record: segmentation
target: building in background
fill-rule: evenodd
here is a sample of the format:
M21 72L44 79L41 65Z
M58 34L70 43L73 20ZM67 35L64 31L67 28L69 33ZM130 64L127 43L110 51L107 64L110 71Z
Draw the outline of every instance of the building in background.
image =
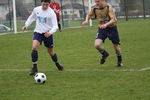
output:
M66 0L64 1L62 0L62 12L64 20L80 20L85 18L87 11L88 13L88 9L89 3L88 5L88 0Z
M2 23L2 21L6 20L6 16L9 12L9 8L8 1L6 0L0 0L0 23Z
M62 12L65 19L63 20L67 19L71 20L75 20L84 19L85 16L88 11L88 7L76 2L71 4L67 3L62 6L63 11L62 9Z
M120 5L120 0L105 0L112 5L116 13L120 12L120 8L121 10Z

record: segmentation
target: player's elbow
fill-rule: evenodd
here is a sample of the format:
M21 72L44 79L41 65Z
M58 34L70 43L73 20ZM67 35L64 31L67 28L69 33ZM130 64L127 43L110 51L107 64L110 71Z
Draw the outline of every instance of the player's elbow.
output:
M113 18L112 21L113 24L117 22L117 19L115 18Z
M114 23L118 22L117 21L117 18L114 18Z

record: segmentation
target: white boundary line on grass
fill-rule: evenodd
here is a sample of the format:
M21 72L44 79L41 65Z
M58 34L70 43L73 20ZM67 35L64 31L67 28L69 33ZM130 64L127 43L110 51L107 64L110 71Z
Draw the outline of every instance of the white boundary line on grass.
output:
M65 71L70 72L134 72L145 71L150 70L150 67L143 67L145 68L135 69L118 69L120 68L116 69L65 69ZM0 72L4 72L11 71L11 72L24 71L22 72L30 71L30 69L18 69L4 68L0 68ZM40 69L40 71L56 71L58 70L48 69Z
M15 33L11 32L5 33L0 33L0 36L2 36L10 34L15 34L13 35L17 34L21 34L29 32L34 32L32 31L26 31L22 32L19 32Z
M23 31L25 32L20 31L16 33L12 32L4 33L0 33L0 36L2 36L10 34L20 34L21 32L21 34L29 32L35 32L32 30L28 30L30 31ZM64 28L61 30L71 29L84 28L89 26L76 26L78 27L72 27Z
M140 71L143 71L150 70L150 67L143 67L145 68L141 68Z
M0 33L0 37L1 36L9 34L13 34L11 33Z

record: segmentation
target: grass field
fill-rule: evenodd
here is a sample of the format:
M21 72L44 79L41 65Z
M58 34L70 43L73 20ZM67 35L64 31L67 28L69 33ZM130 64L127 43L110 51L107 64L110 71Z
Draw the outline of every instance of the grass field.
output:
M108 39L105 43L105 48L109 51L110 55L107 61L104 65L100 65L99 62L100 55L93 46L94 42L97 31L97 26L89 28L73 29L64 30L55 34L55 50L58 55L60 62L64 65L66 70L62 72L57 71L57 70L49 56L46 51L45 47L42 45L39 50L39 71L45 73L47 76L47 82L43 85L39 85L35 84L33 77L28 75L29 71L32 66L30 55L31 51L31 45L32 33L16 34L12 34L0 36L0 100L150 100L150 69L150 49L150 35L149 37L150 29L150 20L133 20L128 22L120 21L118 23L118 27L122 44L121 46L123 54L123 62L126 67L120 68L115 67L116 63L116 57L111 43Z

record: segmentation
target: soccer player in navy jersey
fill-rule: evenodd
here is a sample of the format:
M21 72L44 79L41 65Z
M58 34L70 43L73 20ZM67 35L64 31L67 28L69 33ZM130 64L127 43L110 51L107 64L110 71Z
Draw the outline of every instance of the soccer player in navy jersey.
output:
M117 28L117 21L116 16L111 5L108 3L107 3L103 0L95 0L96 5L94 6L92 11L87 15L86 20L82 23L83 25L88 24L89 19L93 19L93 18L98 20L99 22L98 31L95 42L95 48L102 54L102 58L100 59L100 63L103 64L105 63L106 59L109 55L109 53L104 49L103 42L104 42L106 38L108 38L112 41L117 57L117 65L118 67L122 67L123 66L122 62L122 58L120 45L120 41Z
M29 17L25 23L25 27L24 25L22 28L23 31L27 29L30 26L33 21L36 21L36 26L34 30L33 40L32 45L32 51L31 55L33 64L33 67L30 73L30 75L34 75L37 71L38 72L37 64L38 60L38 49L42 42L44 42L45 47L46 47L48 52L58 69L59 70L61 71L65 69L64 68L63 66L59 64L57 55L56 54L54 51L53 36L53 34L57 31L58 27L56 15L53 10L49 7L50 1L51 0L41 0L41 6L35 7L32 13Z

